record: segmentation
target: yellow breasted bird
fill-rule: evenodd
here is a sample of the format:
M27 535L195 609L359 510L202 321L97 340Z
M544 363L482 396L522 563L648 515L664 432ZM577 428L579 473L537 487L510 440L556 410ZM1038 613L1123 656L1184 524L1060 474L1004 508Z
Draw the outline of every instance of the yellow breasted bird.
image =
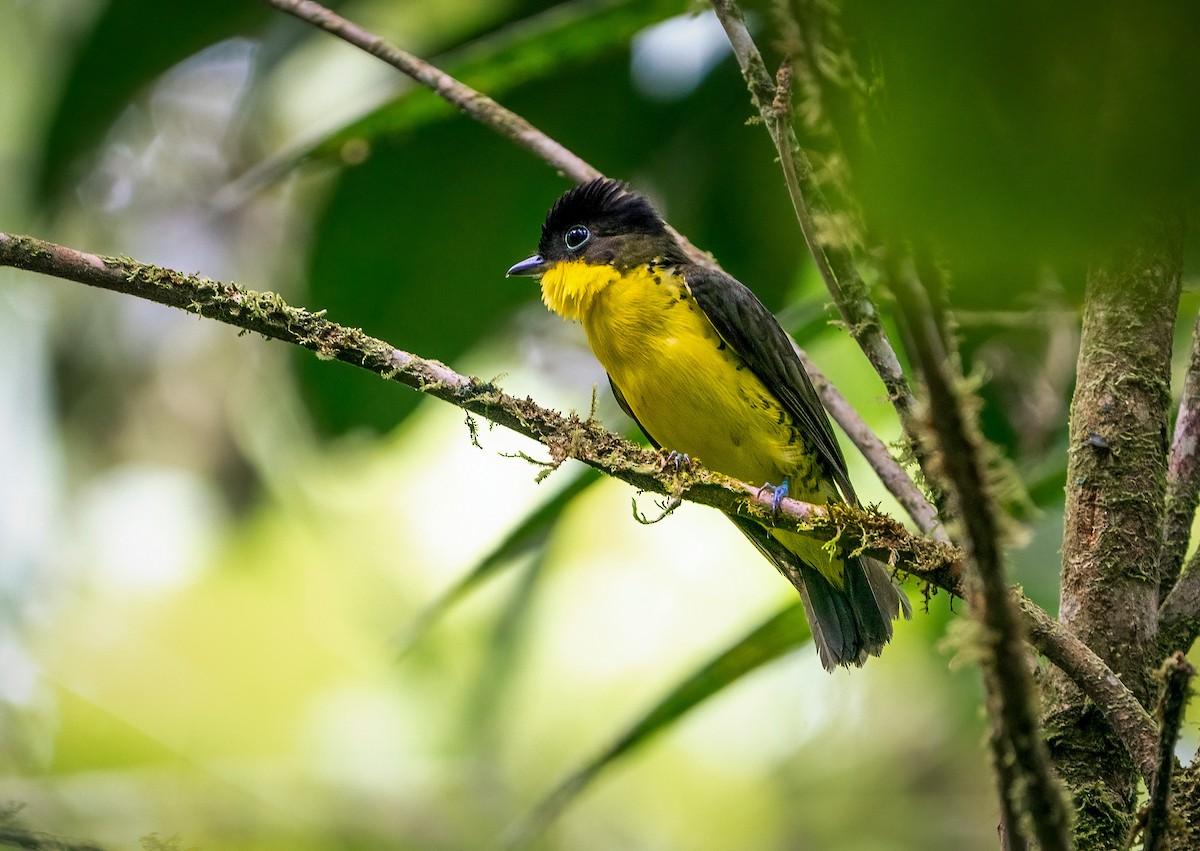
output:
M544 304L566 319L581 321L592 350L607 372L617 401L657 447L693 457L715 470L750 483L775 482L775 506L786 494L816 504L856 500L843 457L826 414L784 330L750 290L730 275L692 264L647 200L614 180L597 179L566 192L551 208L543 225L538 253L509 268L508 275L539 276ZM828 551L818 540L793 532L765 529L747 518L728 516L800 591L822 664L831 671L838 665L861 665L868 655L878 655L892 636L892 621L900 611L910 618L910 605L881 563L868 558Z

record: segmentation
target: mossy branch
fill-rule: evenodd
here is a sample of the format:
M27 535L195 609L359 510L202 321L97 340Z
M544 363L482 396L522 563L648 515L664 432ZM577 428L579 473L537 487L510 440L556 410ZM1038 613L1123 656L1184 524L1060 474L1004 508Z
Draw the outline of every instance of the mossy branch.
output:
M1009 840L1019 842L1023 826L1008 817L1015 813L1028 813L1034 838L1042 851L1067 851L1071 848L1070 819L1060 782L1054 770L1035 708L1035 690L1023 646L1027 632L1006 582L1004 553L1000 544L999 513L987 486L982 437L958 390L963 378L930 309L928 294L914 273L895 271L891 279L904 326L927 391L941 461L958 516L963 518L964 536L970 558L966 584L973 614L983 628L981 665L992 729L989 738Z
M1177 652L1166 659L1158 673L1164 683L1158 706L1158 713L1162 721L1156 771L1149 783L1150 798L1146 810L1143 838L1143 851L1160 851L1167 846L1167 837L1170 830L1170 801L1171 781L1176 761L1174 753L1189 696L1189 685L1197 671L1182 652Z
M100 257L30 237L0 233L0 265L46 274L146 299L305 348L322 358L351 364L459 407L543 444L547 448L551 467L573 458L646 492L677 498L755 519L764 525L792 528L829 540L840 536L847 546L861 549L956 594L958 553L950 545L913 535L893 519L873 509L839 506L833 509L785 498L776 516L770 510L771 499L754 486L692 464L679 468L663 463L663 456L607 430L596 420L543 408L530 399L511 396L490 382L457 373L444 364L405 352L356 328L341 326L317 312L289 305L279 296L139 262L125 257Z
M874 509L840 505L827 508L785 498L776 517L771 516L768 499L753 486L694 466L678 470L662 461L664 457L606 430L593 419L548 410L531 401L504 394L495 384L459 374L441 363L404 352L357 329L339 325L314 312L288 305L280 296L138 262L128 258L105 258L29 237L0 233L0 265L31 271L139 297L309 349L320 357L345 362L455 405L546 445L551 465L574 458L640 489L752 517L767 525L786 525L828 540L838 536L846 546L858 547L938 588L960 596L961 551L943 542L914 535L892 518ZM1113 717L1113 725L1132 754L1153 750L1158 735L1148 716L1125 711L1132 697L1102 661L1055 625L1047 613L1019 594L1015 595L1029 623L1030 642Z

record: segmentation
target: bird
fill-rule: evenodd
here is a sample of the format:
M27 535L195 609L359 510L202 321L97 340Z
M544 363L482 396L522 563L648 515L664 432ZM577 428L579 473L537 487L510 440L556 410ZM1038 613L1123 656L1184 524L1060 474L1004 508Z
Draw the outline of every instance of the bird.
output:
M543 302L554 314L581 323L592 351L606 371L615 399L651 442L673 460L691 458L715 471L771 490L774 510L786 495L815 504L858 503L843 456L825 410L785 330L749 288L725 272L693 263L650 202L620 181L598 177L563 193L546 215L536 253L509 268L506 275L538 277ZM882 563L860 554L846 552L795 531L765 528L754 520L728 512L731 520L799 591L823 668L859 666L889 643L897 614L911 618L911 605Z

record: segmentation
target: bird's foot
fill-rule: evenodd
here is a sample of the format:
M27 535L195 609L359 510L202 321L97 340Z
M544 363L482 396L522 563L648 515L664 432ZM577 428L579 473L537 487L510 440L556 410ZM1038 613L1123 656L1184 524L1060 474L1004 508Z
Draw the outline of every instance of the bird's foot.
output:
M661 459L660 462L660 470L664 471L668 468L672 468L676 473L692 469L692 460L689 455L675 451L676 450L664 451L660 450Z
M769 490L772 494L771 503L771 510L773 515L778 514L779 508L782 502L789 494L789 481L785 478L781 484L776 486L769 482L763 484L756 494L760 497Z

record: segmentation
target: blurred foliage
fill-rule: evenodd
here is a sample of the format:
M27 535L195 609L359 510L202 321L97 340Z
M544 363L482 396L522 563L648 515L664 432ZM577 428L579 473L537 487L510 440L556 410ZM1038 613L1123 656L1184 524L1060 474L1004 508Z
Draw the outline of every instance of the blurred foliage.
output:
M226 38L256 31L274 17L274 12L262 5L233 0L216 0L202 4L149 3L138 0L115 0L106 4L70 58L68 71L58 87L56 103L43 141L39 188L43 194L55 195L69 188L68 181L79 176L80 158L94 150L121 112L158 77L177 63Z
M460 414L352 370L135 302L4 272L0 277L0 432L12 461L0 498L0 798L25 802L19 821L127 849L152 832L206 848L479 848L530 816L557 816L537 848L993 848L996 805L981 747L978 683L946 665L962 639L943 635L955 616L940 595L863 671L826 677L808 645L790 590L722 519L687 508L649 528L631 522L626 488L566 467L539 487L517 453L539 454L529 443L480 427L476 449ZM575 333L544 313L528 280L504 280L504 269L533 250L545 210L567 184L548 167L329 37L256 3L165 4L154 0L8 2L0 71L14 81L0 133L13 190L0 195L1 227L275 289L335 319L554 405L586 410L600 375ZM787 50L812 69L798 79L797 128L830 191L869 242L914 247L947 271L967 370L980 378L983 430L1020 473L1040 516L1028 517L1016 575L1037 598L1053 606L1081 271L1125 223L1197 194L1196 9L1186 6L817 2L747 3L758 40L773 63ZM459 1L424 4L361 0L336 6L483 89L601 169L652 195L673 225L755 289L887 441L899 432L871 369L835 323L794 222L774 156L715 22L682 0ZM895 508L859 458L850 460L864 498ZM599 414L617 430L627 424L602 390ZM799 35L780 25L782 8L804 25Z
M800 20L816 33L822 93L872 228L887 238L920 240L945 253L955 270L960 303L973 307L1013 307L1028 300L1043 269L1052 268L1077 300L1082 294L1082 269L1142 218L1190 204L1200 185L1200 103L1192 94L1200 84L1200 71L1191 49L1200 37L1200 10L1192 3L1166 3L1147 10L1119 2L981 3L964 15L960 3L940 2L822 4L798 1Z

